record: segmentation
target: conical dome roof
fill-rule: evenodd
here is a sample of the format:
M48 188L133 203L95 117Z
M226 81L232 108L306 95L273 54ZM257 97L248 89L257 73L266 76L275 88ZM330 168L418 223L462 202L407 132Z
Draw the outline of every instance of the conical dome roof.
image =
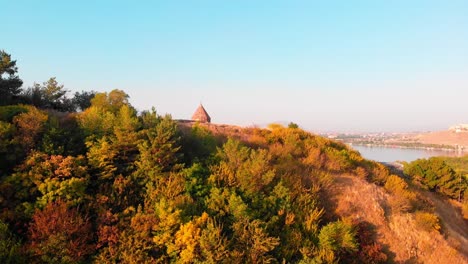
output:
M211 122L211 118L210 117L204 108L202 104L201 103L194 113L192 117L192 120L204 123L209 123Z

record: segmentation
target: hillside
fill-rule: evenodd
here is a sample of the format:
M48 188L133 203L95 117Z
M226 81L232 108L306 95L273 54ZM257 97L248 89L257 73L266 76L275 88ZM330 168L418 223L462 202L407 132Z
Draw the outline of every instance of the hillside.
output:
M387 254L389 263L463 263L468 262L468 219L463 218L461 211L461 204L433 193L418 188L416 192L423 197L425 203L429 203L440 220L442 227L441 233L435 230L424 230L419 227L414 215L407 212L401 212L391 207L398 203L399 197L376 184L367 181L355 175L345 172L333 175L333 182L330 187L327 206L335 209L330 217L347 218L355 222L365 223L372 227L374 239L382 245L383 251ZM215 134L233 136L248 141L251 136L251 129L243 129L236 126L209 124L196 124L207 128Z
M443 145L458 146L462 146L468 149L468 133L464 132L456 133L452 131L439 131L435 132L420 134L414 137L419 142L424 144L435 145Z
M350 175L337 175L334 187L337 195L332 198L336 208L335 212L340 216L370 223L375 229L377 241L382 243L391 257L391 262L404 263L408 261L427 263L463 263L468 261L468 239L468 223L461 215L458 208L454 207L448 201L429 193L425 193L428 200L434 204L436 213L443 225L442 235L435 231L425 231L420 228L411 214L392 211L391 206L392 202L398 198L388 193L382 188Z
M376 263L411 262L440 263L443 259L457 264L466 261L466 221L461 217L459 205L433 193L429 193L414 181L394 175L382 164L363 159L360 154L342 143L309 133L293 125L287 128L274 123L266 129L252 128L172 120L170 116L159 116L155 110L138 113L128 102L128 97L123 91L115 90L109 93L97 93L83 112L63 112L26 105L0 106L0 237L0 263L320 263ZM442 166L440 170L450 172L449 176L430 182L441 185L441 193L460 198L465 193L466 184L454 178L454 172Z

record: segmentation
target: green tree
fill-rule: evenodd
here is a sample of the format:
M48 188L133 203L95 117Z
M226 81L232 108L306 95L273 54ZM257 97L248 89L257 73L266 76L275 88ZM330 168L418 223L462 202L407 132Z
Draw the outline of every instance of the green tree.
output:
M95 94L93 98L91 100L91 106L93 106L104 109L105 111L109 111L115 114L117 114L117 113L123 105L130 105L128 100L130 96L123 91L118 89L114 89L109 93L99 93Z
M116 116L114 130L115 139L114 144L118 144L118 150L121 156L125 155L128 156L136 156L138 151L137 147L138 141L138 137L137 132L140 128L140 124L139 120L136 115L136 111L128 105L123 105ZM136 157L128 157L129 162L133 162Z
M40 146L41 151L53 155L84 155L86 150L85 147L85 138L83 133L78 124L75 114L57 114L54 112L48 112L49 117L44 128L44 132Z
M77 119L86 136L90 139L98 139L104 136L109 136L114 134L119 129L118 125L124 125L128 131L129 126L133 126L132 129L136 129L135 125L136 125L135 109L129 104L128 100L129 96L124 92L120 90L114 90L109 93L97 93L91 100L91 106L78 115Z
M218 143L216 139L210 130L198 124L194 124L188 131L182 131L183 135L181 142L181 149L184 154L183 160L187 164L201 162L210 162L210 156L216 152L217 143Z
M112 208L116 212L120 212L132 208L134 209L138 204L143 202L143 191L144 182L133 174L136 168L135 163L139 155L139 150L137 146L140 140L137 132L140 128L140 120L136 117L136 112L129 104L123 104L116 114L102 107L94 105L79 114L81 123L83 128L87 129L88 160L94 171L93 190L109 200L106 206Z
M25 96L29 103L37 107L47 109L54 109L60 111L74 111L75 109L73 103L66 95L68 91L64 87L64 85L60 85L54 76L47 81L42 83L43 84L34 83L33 87L28 88L26 92L25 91Z
M142 136L142 140L138 145L140 156L136 163L140 172L151 177L156 173L156 174L162 171L169 171L173 165L175 165L178 161L179 141L179 137L176 124L170 116L165 116L153 127L141 131Z
M295 122L291 122L288 124L288 128L296 129L299 128L298 124L294 123Z
M98 93L94 91L83 91L81 92L76 92L72 100L74 106L76 110L84 111L86 109L91 106L91 101L95 96Z
M87 139L88 142L102 138L104 136L108 136L112 134L114 130L115 120L116 119L115 114L108 111L106 111L99 107L91 106L81 113L78 114L77 118L79 125Z
M319 256L324 257L327 262L331 262L339 259L340 255L349 252L354 252L358 250L358 245L356 241L356 232L351 224L347 222L343 221L336 221L328 224L321 229L319 236L319 246L322 252Z
M13 121L18 115L27 113L30 106L18 105L10 105L8 106L0 106L0 176L10 174L16 165L24 158L27 148L22 144L24 143L18 135L18 131L23 131L24 128L23 123L16 119L16 125Z
M240 186L238 171L242 166L249 158L250 153L251 149L247 147L242 145L239 141L229 138L227 142L221 147L223 148L218 148L216 157L221 160L219 164L213 167L213 172L210 178L211 183L221 186L235 187Z
M419 159L406 165L404 169L404 173L410 176L415 181L421 184L426 188L431 191L439 192L440 193L456 199L462 196L468 186L466 180L459 175L440 158L434 157L427 159Z
M265 228L265 224L259 220L248 221L246 218L233 224L235 243L236 241L235 249L232 253L232 256L244 263L266 263L273 262L274 257L268 254L273 251L279 243L279 238L275 237L269 235Z
M153 242L160 254L159 258L167 261L169 256L167 251L171 248L175 247L174 240L175 234L179 228L182 220L181 217L181 210L176 207L173 201L168 200L164 199L160 199L151 209L157 217L157 224L153 228L152 232L153 236Z
M6 264L25 263L26 260L21 251L21 244L19 241L10 231L7 224L6 224L0 220L0 262Z
M16 64L16 60L11 60L11 55L0 49L0 95L1 93L0 100L0 105L6 105L15 103L18 99L21 92L21 87L23 83L21 79L16 75L18 71Z
M214 264L215 263L220 263L228 257L229 252L227 248L228 246L228 242L227 238L223 235L223 228L221 224L220 224L212 218L207 219L206 227L202 229L200 237L200 245L201 253L205 262Z
M100 139L96 142L89 142L87 156L89 164L93 170L93 174L99 181L106 180L112 180L117 174L117 167L114 161L117 157L118 153L112 146L111 142L105 137Z
M16 163L23 155L22 149L16 140L13 139L16 133L16 129L14 125L6 122L0 121L0 175L7 173L12 171L12 169Z

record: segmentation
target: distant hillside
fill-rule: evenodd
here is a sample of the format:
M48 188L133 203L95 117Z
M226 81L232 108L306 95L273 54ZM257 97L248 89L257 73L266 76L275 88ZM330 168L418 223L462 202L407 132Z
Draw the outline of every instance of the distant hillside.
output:
M400 133L375 133L353 134L325 134L324 136L350 144L359 145L389 146L393 147L397 146L405 148L419 148L442 149L461 150L468 151L468 131L464 130L451 130L434 132L422 132Z
M457 133L449 130L450 131L442 131L420 134L415 137L420 143L427 144L445 145L458 146L462 146L468 149L468 132L461 132Z

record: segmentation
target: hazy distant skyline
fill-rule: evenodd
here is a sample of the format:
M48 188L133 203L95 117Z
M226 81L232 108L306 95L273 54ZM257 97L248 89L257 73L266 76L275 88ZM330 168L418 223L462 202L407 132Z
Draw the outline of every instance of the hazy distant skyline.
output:
M19 73L26 87L54 76L72 92L84 90L108 91L121 88L131 96L130 101L139 111L155 107L159 113L170 113L175 118L188 119L201 101L214 122L241 125L262 125L279 121L298 123L304 129L316 131L421 131L445 129L456 123L468 123L468 1L416 1L105 1L4 1L0 3L4 27L0 36L0 48L11 54L18 61Z

